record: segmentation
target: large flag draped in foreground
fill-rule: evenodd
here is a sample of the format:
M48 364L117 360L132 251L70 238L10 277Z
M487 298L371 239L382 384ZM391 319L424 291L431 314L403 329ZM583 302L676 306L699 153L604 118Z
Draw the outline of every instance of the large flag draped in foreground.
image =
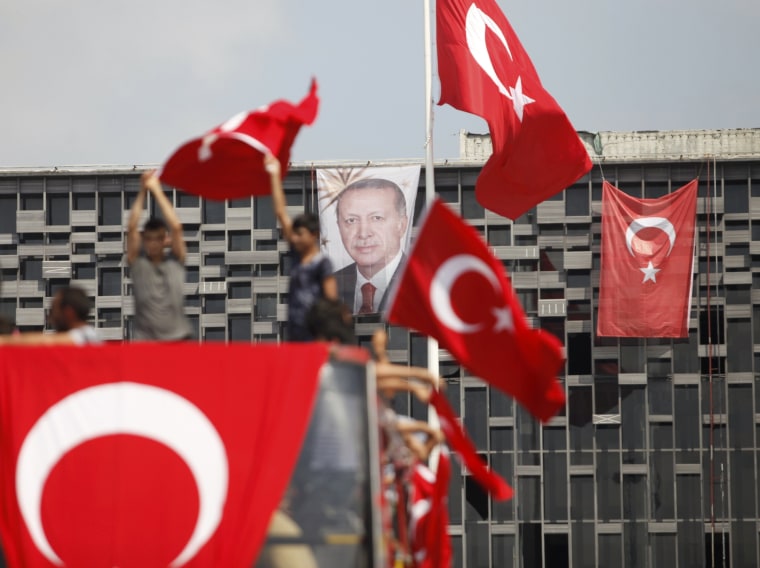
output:
M283 179L287 172L291 147L302 125L311 125L316 118L318 109L317 84L313 79L308 95L297 105L281 100L249 112L242 112L200 137L190 140L177 149L167 160L158 175L163 182L208 199L220 200L231 199L253 195L266 195L270 193L270 178L263 165L263 155L270 152L279 159Z
M565 404L564 390L555 378L565 362L561 345L557 338L548 333L530 328L508 280L503 265L493 255L477 231L452 212L442 201L436 200L421 223L417 239L389 302L387 321L415 329L438 340L451 354L474 374L514 397L539 419L546 422Z
M515 219L537 204L569 186L590 170L592 163L584 146L564 112L542 85L531 61L495 0L438 0L436 9L438 66L441 88L440 104L448 103L455 108L481 116L488 122L494 152L480 173L476 186L476 198L485 207L507 217Z
M639 337L687 337L690 308L694 253L694 238L696 210L697 180L693 180L675 192L657 199L639 199L629 196L605 181L603 187L602 224L602 242L599 311L597 331L598 336Z
M204 567L250 567L263 541L272 511L277 507L297 458L315 397L320 369L327 359L326 346L318 344L276 346L172 344L134 344L93 347L0 348L0 490L2 497L0 524L4 551L11 567L114 566L125 568L171 566Z

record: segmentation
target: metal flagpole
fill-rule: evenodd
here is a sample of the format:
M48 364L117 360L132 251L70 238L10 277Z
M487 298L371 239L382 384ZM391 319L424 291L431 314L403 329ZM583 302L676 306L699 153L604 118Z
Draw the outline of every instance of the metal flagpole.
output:
M433 150L433 117L432 72L432 48L430 11L430 0L423 0L424 7L425 85L426 138L425 143L426 154L425 163L425 191L426 207L430 207L435 197L434 165ZM427 341L428 369L435 377L439 376L438 341L429 337ZM429 405L428 410L428 422L431 427L439 428L439 421L435 410ZM438 451L437 449L430 455L430 468L436 472L438 459Z

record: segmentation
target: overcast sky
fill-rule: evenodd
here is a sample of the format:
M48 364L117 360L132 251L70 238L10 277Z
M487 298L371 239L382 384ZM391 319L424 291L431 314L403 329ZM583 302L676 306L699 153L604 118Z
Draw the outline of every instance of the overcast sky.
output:
M292 156L295 161L425 158L423 0L73 0L1 0L0 5L0 166L126 165L162 163L178 145L238 113L281 98L298 101L306 94L311 76L317 76L322 103L316 123L300 132ZM542 80L578 130L650 130L760 127L759 0L515 0L498 2L531 57ZM448 107L435 107L435 159L458 157L458 130L488 131L483 120Z

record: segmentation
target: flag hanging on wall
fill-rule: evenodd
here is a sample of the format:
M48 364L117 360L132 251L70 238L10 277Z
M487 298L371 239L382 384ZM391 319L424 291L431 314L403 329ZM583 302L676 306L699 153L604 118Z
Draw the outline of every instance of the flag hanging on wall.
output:
M158 173L162 182L208 199L223 200L270 193L270 178L264 167L263 158L266 153L271 153L279 159L283 179L287 173L292 145L301 127L312 124L316 118L319 104L316 79L312 81L309 93L297 106L283 99L249 112L242 112L201 136L185 143L169 157Z
M544 88L532 63L506 18L494 0L438 0L436 9L438 68L441 85L440 104L447 103L456 108L483 117L488 123L494 152L483 168L476 183L476 197L484 207L509 218L515 219L542 201L571 185L591 169L592 164L587 151L564 112L553 98Z
M688 327L692 293L697 185L697 180L693 180L676 191L658 199L639 199L628 195L605 181L603 185L602 222L602 239L599 310L597 335L623 337L688 337Z
M420 225L418 235L396 286L391 292L387 321L415 329L438 340L454 357L474 374L514 397L542 422L548 420L565 404L564 390L557 380L557 376L564 363L562 346L556 337L539 329L530 328L506 275L503 265L491 252L480 235L441 201L436 199Z
M73 566L167 567L251 566L264 539L271 515L279 503L297 458L315 399L319 373L328 356L325 344L265 346L178 343L109 345L94 347L2 347L0 358L0 529L8 566L42 567Z

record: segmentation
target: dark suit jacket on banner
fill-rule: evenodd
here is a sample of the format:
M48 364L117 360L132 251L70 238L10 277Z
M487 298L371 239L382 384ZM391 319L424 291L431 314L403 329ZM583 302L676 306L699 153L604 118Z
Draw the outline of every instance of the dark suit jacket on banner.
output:
M357 276L357 270L356 263L352 263L339 270L334 273L338 286L341 300L350 308L352 313L354 313L354 299ZM395 284L406 261L406 255L402 254L399 264L391 278L382 297L377 305L377 312L381 312L385 311L390 291Z

